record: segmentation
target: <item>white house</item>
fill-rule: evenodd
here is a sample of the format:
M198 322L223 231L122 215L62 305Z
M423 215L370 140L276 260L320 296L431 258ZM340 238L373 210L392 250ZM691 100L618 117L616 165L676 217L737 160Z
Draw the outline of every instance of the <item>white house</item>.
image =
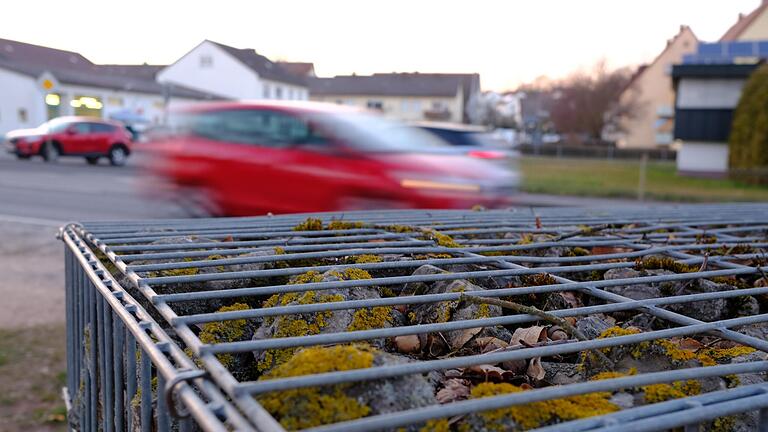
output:
M216 42L205 40L175 62L159 71L157 78L159 83L178 85L230 99L271 99L306 100L309 96L305 77L289 73L284 67L259 54L254 49L239 49Z
M36 127L51 118L64 115L85 115L103 118L130 118L136 121L161 123L167 104L172 103L187 103L215 97L210 94L178 86L167 87L157 82L155 76L162 66L142 65L96 65L78 53L0 39L0 126L0 135L14 129Z

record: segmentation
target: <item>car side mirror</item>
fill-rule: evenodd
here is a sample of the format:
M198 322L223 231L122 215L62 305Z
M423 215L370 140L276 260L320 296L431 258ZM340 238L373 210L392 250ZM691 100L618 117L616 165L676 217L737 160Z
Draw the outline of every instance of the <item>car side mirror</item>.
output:
M66 134L69 135L75 135L77 132L75 127L73 126L69 126L65 131Z

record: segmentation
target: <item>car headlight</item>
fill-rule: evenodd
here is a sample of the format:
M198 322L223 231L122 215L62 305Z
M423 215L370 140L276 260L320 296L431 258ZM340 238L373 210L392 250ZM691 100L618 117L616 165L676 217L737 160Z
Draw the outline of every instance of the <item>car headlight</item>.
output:
M414 189L424 189L450 191L473 192L478 192L481 190L481 186L477 184L457 181L428 180L424 179L405 178L400 181L400 185L405 188Z
M28 143L32 143L38 141L42 138L44 138L41 136L25 136L27 137L22 137L21 136L20 141Z

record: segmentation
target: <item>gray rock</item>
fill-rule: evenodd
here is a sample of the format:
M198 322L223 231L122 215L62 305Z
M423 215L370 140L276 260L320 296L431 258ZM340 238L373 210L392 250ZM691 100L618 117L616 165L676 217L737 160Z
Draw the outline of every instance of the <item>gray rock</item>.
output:
M634 327L639 329L643 331L653 331L653 323L657 320L653 315L646 313L641 313L636 315L629 320L623 325L626 327Z
M727 318L727 299L713 299L709 300L676 304L665 306L665 308L674 312L680 313L695 319L709 322ZM688 282L681 282L676 284L672 295L682 295L702 293L709 293L719 291L729 291L737 288L726 284L716 283L706 279L698 279Z
M543 362L542 360L541 364L545 372L544 380L555 385L565 385L583 381L584 377L576 364L570 363Z
M634 285L625 285L604 287L605 291L636 300L642 300L661 297L661 290L656 286L648 284L638 284ZM611 280L620 279L642 277L641 272L630 268L616 268L605 271L604 280Z
M629 393L623 392L619 392L612 395L610 402L618 406L622 409L629 409L635 407L635 396Z
M596 339L603 331L615 325L603 317L595 315L591 315L579 319L576 323L576 328L584 334L589 339Z

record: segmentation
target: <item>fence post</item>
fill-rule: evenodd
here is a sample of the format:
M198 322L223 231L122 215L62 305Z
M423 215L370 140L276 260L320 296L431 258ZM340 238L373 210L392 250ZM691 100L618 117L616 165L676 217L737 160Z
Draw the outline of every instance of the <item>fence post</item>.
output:
M638 201L644 201L645 197L646 181L647 168L648 158L648 152L643 152L641 156L639 171L638 194Z

